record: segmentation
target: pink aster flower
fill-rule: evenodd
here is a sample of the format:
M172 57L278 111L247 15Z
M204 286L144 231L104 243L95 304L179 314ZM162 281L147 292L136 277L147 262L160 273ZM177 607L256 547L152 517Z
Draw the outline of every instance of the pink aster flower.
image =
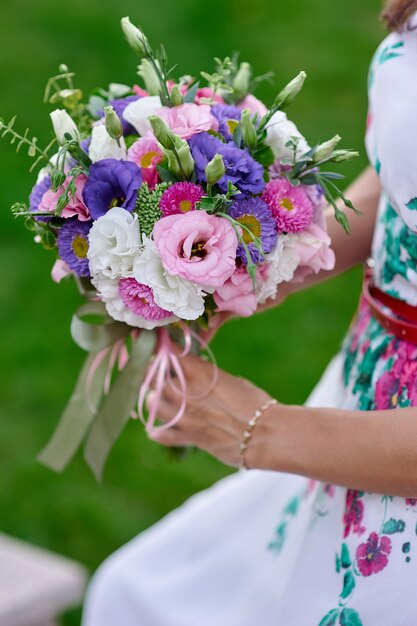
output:
M187 103L171 108L165 107L156 110L156 114L165 120L172 131L183 139L188 139L200 132L212 130L218 130L218 121L211 113L211 109L209 105L199 105L192 103Z
M163 194L160 201L160 207L164 217L175 214L185 213L195 209L196 205L201 199L204 193L203 188L199 185L194 184L190 182L181 182L173 184Z
M172 215L161 218L154 226L154 240L165 268L170 274L179 276L195 284L210 288L215 288L224 284L235 270L235 263L238 240L235 232L229 221L221 217L210 215L202 211L192 211L178 215Z
M198 89L196 93L195 103L199 105L211 103L224 104L224 99L220 95L215 93L214 90L209 87L204 87Z
M225 311L234 313L242 317L250 317L256 311L257 305L257 297L255 293L252 280L245 267L242 267L237 269L225 283L217 289L213 296L217 307L217 312Z
M145 285L141 284L133 278L121 278L118 285L120 298L125 306L136 315L150 321L159 321L167 318L172 317L172 313L160 308L155 302L152 289Z
M91 219L89 211L83 200L83 190L87 180L87 175L81 174L75 178L75 194L69 196L69 202L62 212L60 217L69 218L76 216L81 221L86 221ZM71 180L68 176L62 186L56 191L49 189L43 196L38 208L38 211L53 212L56 210L57 204L60 197L66 190Z
M313 218L313 205L303 189L292 185L286 178L270 180L267 184L261 196L264 201L270 207L275 219L279 233L297 233L305 231L311 223Z
M127 155L127 160L132 162L140 167L142 175L142 181L147 183L150 189L154 189L155 185L160 181L156 166L161 160L163 156L158 144L152 133L147 133L147 135L136 140L129 149Z
M261 118L265 116L267 112L266 106L258 99L252 94L248 94L241 102L239 102L237 106L241 109L247 109L251 111L251 113L256 114Z
M369 536L367 541L359 545L356 551L356 557L359 570L363 576L369 576L383 570L388 565L388 557L391 552L391 541L389 537L385 536L379 537L376 532L372 532Z

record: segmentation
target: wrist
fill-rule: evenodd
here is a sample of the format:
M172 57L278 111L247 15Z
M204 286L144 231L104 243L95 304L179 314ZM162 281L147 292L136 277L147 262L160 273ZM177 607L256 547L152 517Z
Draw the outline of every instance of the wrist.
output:
M304 464L302 453L305 448L302 444L302 434L308 419L310 408L303 406L277 404L269 408L258 422L252 436L246 455L249 468L304 474Z

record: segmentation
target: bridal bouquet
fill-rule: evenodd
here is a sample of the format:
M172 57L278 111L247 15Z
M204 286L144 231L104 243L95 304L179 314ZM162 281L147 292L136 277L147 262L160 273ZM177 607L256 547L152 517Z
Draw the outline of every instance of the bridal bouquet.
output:
M44 150L26 132L21 136L11 123L1 123L0 133L27 147L35 168L42 165L27 205L19 202L11 208L35 234L35 241L54 251L57 258L51 276L57 282L67 276L74 278L87 301L74 315L71 328L75 341L89 354L71 399L53 437L39 458L51 467L61 470L85 440L85 457L98 477L108 453L130 416L140 416L148 429L169 427L182 417L187 397L180 357L172 342L182 343L184 355L194 347L206 348L197 331L208 326L211 317L222 311L250 317L268 298L274 298L281 282L303 279L308 273L333 269L334 261L323 213L325 205L332 204L338 220L348 230L346 217L336 204L337 197L353 209L335 182L344 176L323 170L323 164L344 162L357 154L337 147L339 136L312 148L283 111L300 91L306 75L302 72L281 91L269 109L251 93L262 78L253 77L250 65L235 58L217 59L214 73L201 72L201 81L187 75L172 79L163 47L155 53L142 31L124 17L121 26L130 45L141 58L138 68L141 86L111 85L106 89L95 89L86 103L66 65L47 84L46 101L57 107L50 114L55 137ZM156 425L159 392L174 374L182 405L169 424ZM148 415L144 410L145 396L151 385L156 385L155 401Z

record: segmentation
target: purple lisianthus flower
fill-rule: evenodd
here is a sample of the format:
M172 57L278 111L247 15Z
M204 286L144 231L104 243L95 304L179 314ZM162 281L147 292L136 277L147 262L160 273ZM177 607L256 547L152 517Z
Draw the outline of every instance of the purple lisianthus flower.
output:
M87 256L88 248L88 234L91 227L91 222L81 221L76 218L72 218L65 221L58 233L57 240L57 245L60 258L67 263L71 270L81 277L90 277L89 264Z
M242 238L248 248L251 258L254 263L258 263L264 259L264 255L272 250L276 244L278 236L276 224L272 213L266 203L257 197L251 197L236 200L229 210L229 215L246 228L242 228ZM244 247L241 242L237 249L237 256L241 259L244 264L247 264L247 255ZM263 253L254 245L251 233L260 240Z
M31 193L29 197L29 211L33 212L37 212L43 196L51 187L51 179L50 175L47 175L38 182L33 188ZM42 217L40 216L35 216L34 219L41 222L47 222L52 218L49 216Z
M83 199L90 212L91 218L96 219L103 215L111 208L118 206L132 212L136 206L137 192L142 182L142 177L140 169L135 163L128 161L113 159L104 159L90 165L89 176L83 191Z
M124 111L129 104L141 98L137 95L127 96L128 97L115 99L109 101L109 105L111 105L118 116L122 124L123 136L134 134L136 135L138 134L136 130L128 121L124 119L123 114ZM102 110L97 113L101 116L99 117L104 117L104 110Z
M225 175L216 183L222 192L227 192L228 182L230 181L236 186L243 195L254 194L261 193L265 186L264 176L264 168L256 161L252 157L246 149L240 149L232 142L224 143L219 139L206 132L201 132L192 137L189 142L195 163L197 182L206 182L205 169L206 166L216 154L220 154L223 158L226 170Z
M215 116L219 123L219 131L227 140L231 140L233 137L233 133L237 125L241 118L242 111L237 107L232 105L213 105L211 108L211 113Z

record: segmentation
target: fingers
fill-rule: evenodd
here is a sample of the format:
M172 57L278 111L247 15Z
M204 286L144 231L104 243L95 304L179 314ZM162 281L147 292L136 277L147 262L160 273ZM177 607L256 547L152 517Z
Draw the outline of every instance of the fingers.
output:
M162 445L172 447L180 447L192 445L188 439L185 433L178 429L174 428L170 428L166 430L155 430L148 434L150 439Z

